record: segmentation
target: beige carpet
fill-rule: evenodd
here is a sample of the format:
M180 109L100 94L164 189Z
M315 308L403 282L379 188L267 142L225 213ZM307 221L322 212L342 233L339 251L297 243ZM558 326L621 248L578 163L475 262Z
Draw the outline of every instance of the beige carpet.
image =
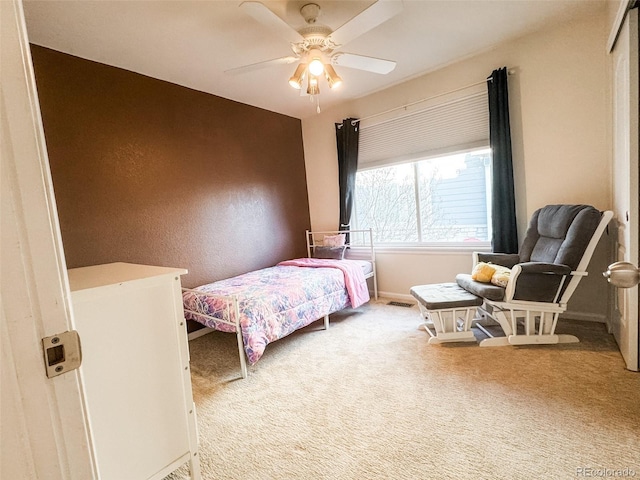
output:
M193 384L201 439L200 454L204 479L264 480L269 479L565 479L633 473L640 479L640 374L627 371L613 340L602 324L563 321L558 333L574 333L583 340L579 345L481 348L474 344L427 345L428 334L418 328L420 320L418 309L390 306L382 299L360 308L331 315L331 328L324 332L321 321L268 346L264 357L250 369L247 380L241 380L234 335L215 332L190 342ZM178 472L168 478L184 478Z

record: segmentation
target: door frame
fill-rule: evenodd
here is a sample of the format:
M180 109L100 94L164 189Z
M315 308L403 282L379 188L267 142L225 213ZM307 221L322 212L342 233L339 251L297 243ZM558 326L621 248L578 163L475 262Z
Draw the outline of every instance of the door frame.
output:
M1 174L1 290L2 302L0 331L2 351L1 366L1 415L2 427L0 435L2 477L17 479L47 478L53 480L77 479L81 480L98 478L80 372L76 370L49 379L46 374L42 338L74 329L67 273L49 165L22 4L22 0L1 0L0 4L1 42L0 94Z

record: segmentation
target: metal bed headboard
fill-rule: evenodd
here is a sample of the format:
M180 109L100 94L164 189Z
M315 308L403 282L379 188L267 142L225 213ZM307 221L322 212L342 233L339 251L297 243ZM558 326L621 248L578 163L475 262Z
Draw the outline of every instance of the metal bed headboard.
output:
M323 246L322 241L325 235L329 235L348 234L349 241L344 244L350 249L356 249L359 251L364 250L366 259L372 263L372 272L365 278L373 278L373 286L375 299L378 300L378 294L375 252L372 229L359 229L357 230L344 230L322 231L316 231L306 230L307 256L312 258L312 248L315 246ZM362 240L362 243L358 242L353 242L354 237Z

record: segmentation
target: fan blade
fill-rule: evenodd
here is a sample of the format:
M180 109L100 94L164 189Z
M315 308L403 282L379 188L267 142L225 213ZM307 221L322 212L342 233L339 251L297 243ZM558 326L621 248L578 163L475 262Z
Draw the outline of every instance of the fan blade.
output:
M340 52L338 52L331 57L331 63L338 66L357 69L380 74L387 74L394 70L396 62L388 60L360 55Z
M403 10L402 2L397 0L378 0L378 1L334 31L329 37L337 44L343 45L383 23L391 18Z
M278 16L261 3L253 1L246 1L240 4L240 6L244 11L246 13L260 23L272 30L278 35L291 43L295 43L303 41L304 39L300 34Z
M257 70L276 65L281 65L295 63L298 59L298 57L292 56L288 56L256 63L234 68L225 71L224 73L233 75L245 73Z

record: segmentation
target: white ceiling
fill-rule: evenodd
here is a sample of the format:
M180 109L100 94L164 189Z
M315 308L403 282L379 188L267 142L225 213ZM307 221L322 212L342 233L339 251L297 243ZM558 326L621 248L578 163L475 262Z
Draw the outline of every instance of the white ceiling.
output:
M146 1L25 0L24 7L30 42L57 50L298 118L316 115L314 106L287 83L296 65L280 65L242 74L230 75L224 71L240 66L290 55L291 51L287 42L246 14L239 6L242 0L188 1ZM320 104L323 109L388 87L533 31L580 16L598 13L606 0L404 0L402 13L345 45L340 51L395 60L398 66L390 74L382 75L336 66L345 83L338 89L330 90L324 81L320 85ZM319 21L334 30L372 4L372 0L348 0L336 1L314 0L323 9ZM306 26L298 10L311 0L262 1L270 9L295 29Z

